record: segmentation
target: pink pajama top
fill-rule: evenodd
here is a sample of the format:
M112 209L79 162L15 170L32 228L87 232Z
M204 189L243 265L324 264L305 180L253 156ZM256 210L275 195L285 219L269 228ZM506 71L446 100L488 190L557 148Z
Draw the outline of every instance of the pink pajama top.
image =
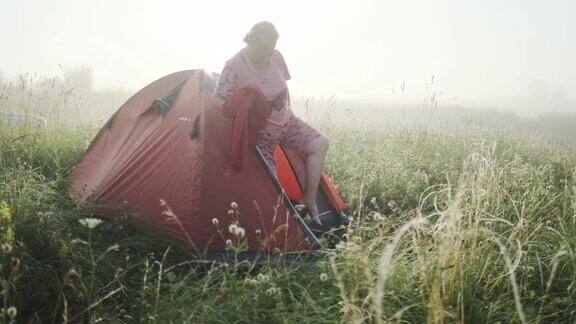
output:
M282 54L277 50L271 55L267 69L261 73L257 73L251 70L246 63L243 54L244 48L233 57L227 61L219 79L218 84L215 90L216 94L224 99L228 99L239 89L248 85L257 87L264 95L268 101L272 101L281 93L287 89L286 81L291 78ZM291 112L289 106L288 96L281 110L273 110L270 117L268 119L268 123L281 126L285 124L290 120Z

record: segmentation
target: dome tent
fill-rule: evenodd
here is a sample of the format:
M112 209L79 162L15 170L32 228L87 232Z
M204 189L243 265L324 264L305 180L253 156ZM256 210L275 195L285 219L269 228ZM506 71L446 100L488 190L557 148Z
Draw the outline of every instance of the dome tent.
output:
M244 166L239 172L233 171L228 161L228 151L231 134L231 119L225 117L216 109L210 109L212 93L219 75L199 70L174 72L150 84L135 94L117 110L92 141L84 155L70 173L70 192L74 201L103 206L97 210L104 218L116 218L128 213L134 216L130 219L137 226L153 230L188 245L208 258L218 258L226 254L227 244L240 244L244 247L242 257L252 259L271 254L310 251L320 248L318 237L326 227L337 228L345 222L345 205L329 178L323 173L318 194L318 205L325 228L317 228L305 222L290 202L300 198L305 175L305 162L298 152L280 147L275 151L277 162L276 177L257 150L244 153Z

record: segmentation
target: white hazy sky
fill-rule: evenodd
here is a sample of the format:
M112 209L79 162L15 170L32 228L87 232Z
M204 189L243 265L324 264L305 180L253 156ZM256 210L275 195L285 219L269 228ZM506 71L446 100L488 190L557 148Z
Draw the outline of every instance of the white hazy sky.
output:
M243 47L242 38L255 22L266 19L274 23L281 34L277 47L284 55L293 78L289 85L293 93L299 95L333 95L345 99L394 102L401 84L405 82L407 98L417 101L424 97L426 83L435 75L435 88L445 92L445 97L464 105L499 105L519 96L529 96L528 89L535 82L544 82L550 94L561 90L570 101L576 97L576 0L474 0L336 1L275 1L246 0L240 1L64 0L0 0L0 71L9 76L27 71L53 76L60 73L60 67L88 66L93 67L95 86L100 89L118 87L135 90L162 76L178 70L202 68L219 73L225 61Z

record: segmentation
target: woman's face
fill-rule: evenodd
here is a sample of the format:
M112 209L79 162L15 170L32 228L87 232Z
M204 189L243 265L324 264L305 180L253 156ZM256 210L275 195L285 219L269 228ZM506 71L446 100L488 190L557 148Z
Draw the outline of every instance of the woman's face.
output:
M273 53L277 42L277 38L273 36L263 36L265 37L260 37L254 40L253 42L249 43L250 51L251 49L252 58L254 61L263 63L268 61L268 60Z

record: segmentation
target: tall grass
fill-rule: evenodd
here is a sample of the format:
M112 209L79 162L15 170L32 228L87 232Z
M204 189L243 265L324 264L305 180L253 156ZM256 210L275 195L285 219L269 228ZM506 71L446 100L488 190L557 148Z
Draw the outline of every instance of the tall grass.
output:
M4 111L44 118L52 127L58 128L74 124L83 124L95 120L101 120L112 114L114 109L122 104L132 95L131 91L117 89L97 90L92 88L92 73L90 69L83 67L73 69L63 70L60 76L48 77L37 74L24 73L9 79L4 79L0 74L0 111Z
M334 251L324 251L318 262L294 267L266 266L247 273L236 273L233 266L200 267L190 262L188 252L152 234L133 229L125 219L89 224L78 220L94 217L69 199L66 176L83 151L97 128L52 129L43 130L0 128L0 189L2 241L2 270L4 321L59 322L63 321L236 322L570 322L576 319L575 281L576 217L576 151L537 139L468 129L445 131L412 127L386 128L368 124L344 125L325 119L317 124L332 141L326 168L345 197L357 221Z

